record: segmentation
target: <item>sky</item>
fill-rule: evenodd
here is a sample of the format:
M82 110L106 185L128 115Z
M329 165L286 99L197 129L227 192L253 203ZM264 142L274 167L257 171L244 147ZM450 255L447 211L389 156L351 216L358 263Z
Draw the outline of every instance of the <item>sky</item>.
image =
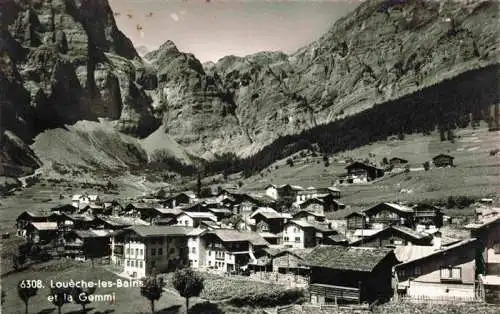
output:
M151 50L156 48L169 39L182 51L192 53L202 62L217 60L227 55L243 56L261 51L280 51L291 53L317 39L328 30L337 19L347 14L360 4L360 0L209 0L140 0L109 0L111 7L115 13L115 19L118 26L132 41L136 47L144 46Z

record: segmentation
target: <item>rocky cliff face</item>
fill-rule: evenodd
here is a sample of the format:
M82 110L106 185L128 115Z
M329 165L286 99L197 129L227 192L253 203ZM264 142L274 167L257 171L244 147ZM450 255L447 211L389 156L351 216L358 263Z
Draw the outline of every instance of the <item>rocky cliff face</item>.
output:
M63 126L81 120L95 120L100 117L114 119L117 130L139 137L144 137L156 129L160 121L153 115L151 98L146 94L145 89L156 88L156 77L150 73L139 57L130 40L119 31L114 21L113 14L106 0L7 0L2 2L2 10L0 20L0 103L2 111L1 131L2 147L5 155L13 155L8 150L13 145L3 145L13 137L6 135L5 130L13 132L23 141L30 143L34 136L45 129ZM8 158L4 157L2 162L8 162Z
M202 68L192 56L178 53L171 42L146 57L162 71L159 81L168 87L156 96L167 111L165 122L174 138L198 152L235 152L243 156L251 154L280 136L295 133L369 108L375 104L396 98L469 70L498 62L498 4L494 1L470 1L379 0L364 2L351 14L336 22L329 32L316 41L289 56L282 53L263 52L244 57L227 56L216 63L208 63ZM172 55L166 59L154 55Z
M192 55L181 52L169 40L157 50L148 53L141 59L129 40L117 28L107 0L4 0L0 20L0 89L2 152L2 163L16 162L32 166L40 163L24 143L29 143L41 131L82 120L109 119L116 130L140 138L146 137L156 130L154 139L146 142L155 143L165 137L182 145L194 154L210 158L216 153L234 152L241 156L249 156L280 136L298 133L306 129L367 109L378 103L393 99L466 71L498 62L498 5L496 1L480 1L371 0L363 2L355 11L334 24L330 31L318 40L290 55L277 52L263 52L244 57L227 56L215 63L202 64Z

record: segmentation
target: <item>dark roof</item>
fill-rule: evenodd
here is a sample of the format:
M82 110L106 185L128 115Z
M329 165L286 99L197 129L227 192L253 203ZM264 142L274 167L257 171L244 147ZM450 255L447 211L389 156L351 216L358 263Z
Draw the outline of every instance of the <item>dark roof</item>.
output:
M440 155L435 155L437 156L433 157L433 160L441 157L445 157L449 158L454 159L454 157L450 155L444 154L438 154Z
M307 266L314 267L328 268L340 270L350 270L355 271L370 272L384 259L390 254L394 254L391 250L378 248L356 247L332 246L319 246L314 249L305 259L303 264Z
M320 232L335 232L335 230L329 228L327 225L323 224L316 223L308 221L300 220L291 220L286 224L292 223L300 227L304 228L308 228L313 229Z
M317 213L313 211L301 210L297 212L292 215L294 217L295 217L300 214L303 213L317 217L325 217L325 215L323 214Z
M348 242L348 239L343 235L339 233L337 234L328 236L327 238L334 242Z
M222 229L222 228L207 232L207 234L212 234L218 237L221 241L226 242L246 242L246 241L258 246L262 245L266 246L270 244L261 236L257 232L240 231L233 229Z
M355 161L344 168L347 169L356 167L367 168L371 168L380 170L384 170L372 165L368 164L363 162Z
M388 227L383 229L375 233L363 238L352 242L350 245L357 245L357 244L366 242L372 239L376 239L381 234L387 232L391 230L395 230L397 232L402 233L414 240L420 240L428 238L430 242L432 237L431 235L424 233L420 233L413 230L407 227L401 226L390 226Z
M396 157L394 157L390 159L389 162L393 161L394 160L398 160L403 163L408 163L408 160L402 158Z
M398 212L403 213L411 213L415 211L411 208L407 206L402 205L393 203L389 203L385 202L387 203L381 203L374 206L364 211L366 213L368 213L382 206L388 207L393 209Z
M171 236L185 236L189 234L194 229L191 227L177 226L150 225L152 226L133 226L125 229L122 231L130 231L135 233L142 237L148 237Z
M353 212L345 216L345 218L348 218L352 216L360 216L365 217L367 216L366 213L362 212L354 211L356 212Z

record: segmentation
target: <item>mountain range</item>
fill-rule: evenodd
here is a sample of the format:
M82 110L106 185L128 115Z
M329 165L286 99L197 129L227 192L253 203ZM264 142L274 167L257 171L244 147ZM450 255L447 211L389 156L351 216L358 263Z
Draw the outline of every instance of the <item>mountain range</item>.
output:
M103 168L115 170L146 164L159 150L186 165L200 157L209 161L224 153L233 153L240 158L250 158L284 136L297 134L356 116L378 105L394 101L467 73L499 64L499 45L498 1L371 0L362 2L356 10L334 23L330 30L319 39L289 55L279 52L261 52L243 57L227 56L216 62L202 64L194 55L180 51L173 42L167 41L155 51L141 51L142 58L132 43L117 27L108 0L81 1L77 0L5 0L0 18L0 95L1 117L0 130L1 146L0 159L3 175L16 176L32 172L36 167L57 168L72 173ZM498 84L492 84L486 92L497 94Z

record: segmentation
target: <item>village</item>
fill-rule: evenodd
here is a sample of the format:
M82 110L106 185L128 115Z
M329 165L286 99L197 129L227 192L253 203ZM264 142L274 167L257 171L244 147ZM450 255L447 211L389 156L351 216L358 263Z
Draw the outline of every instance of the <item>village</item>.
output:
M407 160L397 157L387 160L385 169L360 161L354 161L345 167L347 173L339 178L333 187L305 187L289 184L263 186L261 192L242 192L237 187L215 189L208 195L187 191L172 193L158 191L127 202L105 199L99 194L73 194L71 201L41 212L25 211L19 215L16 222L17 236L25 239L13 261L14 269L20 269L37 251L36 259L44 261L61 258L106 264L112 272L123 278L138 279L154 274L167 274L183 268L211 274L279 284L291 289L298 288L306 290L305 304L313 306L363 306L367 309L390 300L421 302L465 302L500 303L500 210L491 199L482 199L473 204L475 215L470 221L455 221L435 205L423 203L408 205L390 200L359 211L347 211L349 204L342 203L342 187L351 184L368 184L390 173L409 171ZM440 154L423 167L447 168L455 166L453 156ZM452 225L465 224L466 236L456 237ZM336 213L335 219L328 219L330 213Z

